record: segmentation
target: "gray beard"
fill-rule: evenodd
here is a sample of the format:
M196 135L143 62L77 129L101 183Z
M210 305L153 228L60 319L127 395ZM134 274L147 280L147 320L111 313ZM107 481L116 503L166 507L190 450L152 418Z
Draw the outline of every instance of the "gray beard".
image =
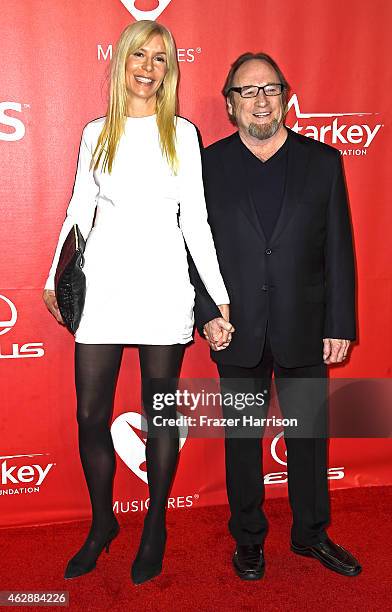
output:
M281 122L277 119L273 119L270 123L261 125L259 124L251 123L248 127L248 131L249 135L260 140L264 140L272 137L278 130Z

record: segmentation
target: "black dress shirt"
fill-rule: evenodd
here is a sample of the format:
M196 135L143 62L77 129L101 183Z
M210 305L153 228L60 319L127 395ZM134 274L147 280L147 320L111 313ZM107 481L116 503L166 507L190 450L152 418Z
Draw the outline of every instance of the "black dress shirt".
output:
M289 142L288 136L282 146L267 160L263 162L252 153L241 140L244 165L246 169L249 193L252 199L261 225L267 241L271 238L276 223L280 213L285 189Z

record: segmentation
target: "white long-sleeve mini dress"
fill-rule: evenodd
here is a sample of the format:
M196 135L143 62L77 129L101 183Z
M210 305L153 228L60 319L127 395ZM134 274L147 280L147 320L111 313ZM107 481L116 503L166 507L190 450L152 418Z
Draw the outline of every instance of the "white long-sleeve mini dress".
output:
M81 343L151 344L155 345L184 344L192 340L193 324L194 290L189 277L185 241L207 291L217 305L229 303L229 298L220 272L207 214L202 179L200 152L196 130L193 124L181 117L176 118L176 143L179 166L177 175L173 174L161 151L156 115L141 118L127 117L124 133L119 143L111 174L89 170L90 160L105 119L99 118L88 123L83 130L73 192L61 230L45 288L54 290L54 277L62 245L74 223L78 224L86 241L84 272L86 276L86 301L80 324L74 339Z

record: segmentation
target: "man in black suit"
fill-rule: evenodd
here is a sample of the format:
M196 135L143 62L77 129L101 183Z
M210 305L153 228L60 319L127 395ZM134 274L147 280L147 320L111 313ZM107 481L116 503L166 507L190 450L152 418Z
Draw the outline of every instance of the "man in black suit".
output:
M239 57L232 66L223 91L229 115L238 131L208 147L202 156L207 207L221 271L230 296L230 320L234 327L234 333L209 296L191 261L190 272L196 291L195 314L197 329L207 338L220 374L222 391L233 393L252 389L255 393L268 387L273 371L283 416L297 416L304 421L299 433L285 433L287 451L289 498L292 511L291 548L295 553L316 558L327 568L348 576L358 575L362 568L351 554L328 537L326 527L329 521L329 503L327 479L327 437L326 433L327 365L342 362L355 335L355 282L353 249L346 191L339 150L293 132L284 125L289 86L276 63L268 55L247 53ZM263 546L268 524L261 508L264 495L260 438L226 430L225 444L227 489L231 513L229 528L237 544L232 563L238 576L246 580L260 579L264 572ZM233 416L232 410L222 406L226 416Z

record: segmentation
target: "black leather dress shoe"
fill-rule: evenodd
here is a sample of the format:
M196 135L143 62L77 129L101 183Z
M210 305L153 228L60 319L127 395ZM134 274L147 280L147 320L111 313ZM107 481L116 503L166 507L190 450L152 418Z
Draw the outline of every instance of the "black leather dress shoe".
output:
M236 574L243 580L259 580L264 574L265 568L265 564L262 547L258 544L254 545L237 545L237 547L233 557L233 564Z
M333 542L327 537L326 541L322 541L313 545L302 545L297 543L291 542L291 550L297 554L317 558L326 568L347 576L356 576L363 570L356 558L341 546Z

